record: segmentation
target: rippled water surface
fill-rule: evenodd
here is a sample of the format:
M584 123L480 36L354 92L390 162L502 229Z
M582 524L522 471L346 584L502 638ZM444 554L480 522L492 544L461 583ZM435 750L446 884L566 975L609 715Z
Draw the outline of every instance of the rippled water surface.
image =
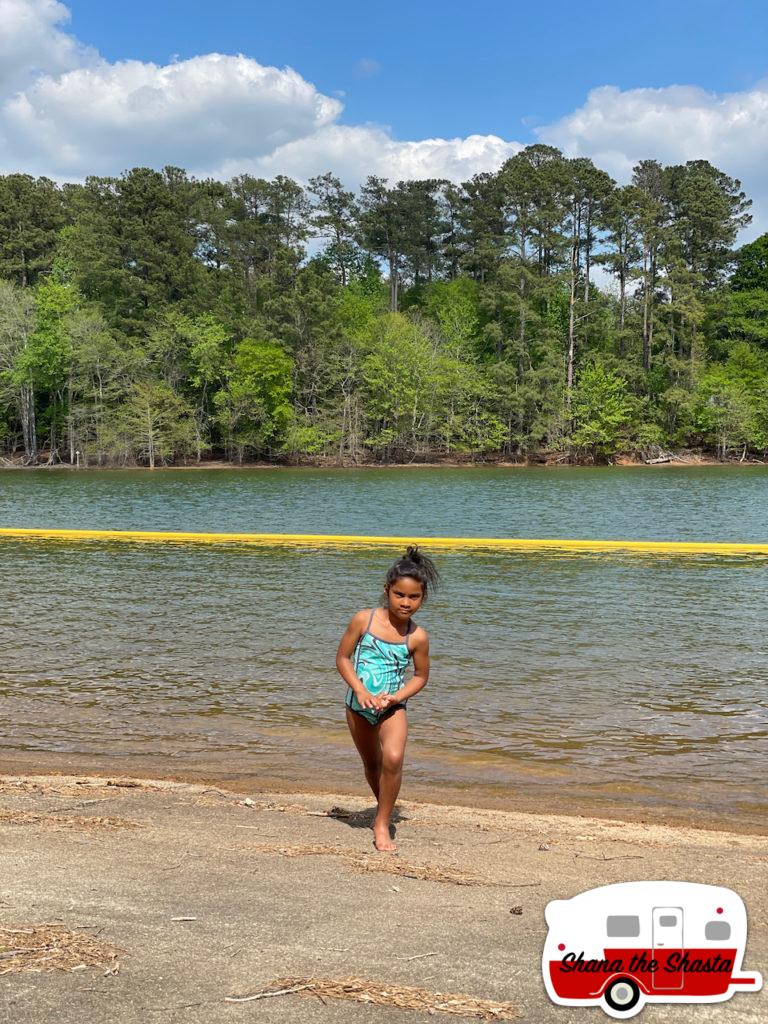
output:
M419 617L433 638L433 679L412 703L408 780L431 792L562 807L663 807L757 824L763 815L768 726L765 628L768 561L751 558L473 553L439 553L445 585ZM328 784L359 775L340 714L343 687L332 664L337 640L352 612L375 601L392 552L22 541L1 541L3 612L0 628L0 753L7 764L16 756L98 757L125 766L146 761L180 772L196 769ZM271 531L768 541L768 472L762 469L660 469L557 470L473 469L203 471L71 473L0 472L0 525L225 531Z

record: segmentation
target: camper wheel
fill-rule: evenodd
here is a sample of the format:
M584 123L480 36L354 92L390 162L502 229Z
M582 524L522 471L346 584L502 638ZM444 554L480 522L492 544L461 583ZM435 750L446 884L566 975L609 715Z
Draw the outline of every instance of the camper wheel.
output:
M629 1013L636 1008L640 998L640 990L637 984L630 978L617 978L605 989L604 1000L608 1007L619 1013Z

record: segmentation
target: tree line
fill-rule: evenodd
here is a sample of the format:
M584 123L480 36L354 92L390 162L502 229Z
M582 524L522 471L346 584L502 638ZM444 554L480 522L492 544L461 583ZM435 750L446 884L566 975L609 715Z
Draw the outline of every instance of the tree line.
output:
M121 175L62 185L21 173L0 177L0 451L27 464L155 465L213 457L347 462L552 457L599 461L621 452L655 455L666 449L703 448L724 457L763 457L768 449L768 234L734 252L737 234L750 220L750 202L738 182L702 159L671 167L644 159L624 187L586 158L568 158L553 147L533 144L506 161L497 172L480 174L460 185L437 179L396 182L371 175L355 194L330 173L310 179L305 187L282 175L268 181L243 174L227 182L195 179L179 168L135 168Z

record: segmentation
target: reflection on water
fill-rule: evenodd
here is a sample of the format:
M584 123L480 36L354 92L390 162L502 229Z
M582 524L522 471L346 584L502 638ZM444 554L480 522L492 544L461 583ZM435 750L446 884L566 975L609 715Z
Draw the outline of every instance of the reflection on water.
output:
M532 794L544 804L573 794L591 796L610 805L666 805L760 818L768 730L764 641L766 562L748 559L650 558L615 554L574 557L473 552L438 555L445 585L419 616L432 635L433 678L411 705L412 741L409 778L434 786L447 779L476 789ZM336 642L352 612L375 601L392 552L295 550L5 541L1 544L3 617L0 634L0 752L68 752L130 758L164 755L182 762L296 773L311 782L350 751L342 719L343 686L333 667ZM173 528L211 527L177 513ZM135 515L117 524L112 513L100 525L137 526ZM307 522L272 523L269 528L307 528ZM37 521L16 517L11 525L42 525ZM59 523L73 516L59 507ZM216 528L243 527L232 520Z

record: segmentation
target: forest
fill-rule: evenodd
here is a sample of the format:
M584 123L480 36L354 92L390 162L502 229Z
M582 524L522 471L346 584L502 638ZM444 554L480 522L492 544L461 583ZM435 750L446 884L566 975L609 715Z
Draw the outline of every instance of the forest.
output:
M19 173L0 177L0 454L4 465L158 466L211 460L336 464L495 460L605 462L619 455L649 460L674 452L704 452L723 460L764 460L768 451L768 234L734 249L752 205L737 181L702 159L671 167L643 159L622 187L587 158L569 158L553 147L533 144L492 173L479 174L460 185L437 179L394 182L371 175L355 193L329 172L301 184L287 177L198 180L177 167L142 168L70 185Z

